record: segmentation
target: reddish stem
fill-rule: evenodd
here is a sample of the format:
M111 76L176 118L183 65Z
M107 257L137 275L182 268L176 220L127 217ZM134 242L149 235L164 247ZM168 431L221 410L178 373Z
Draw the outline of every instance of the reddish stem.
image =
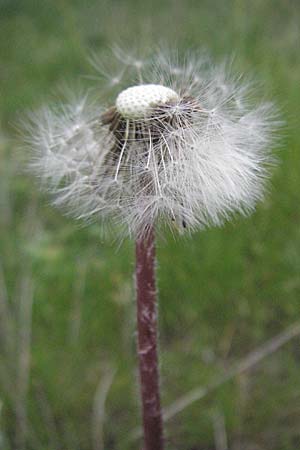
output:
M154 230L150 229L144 238L137 240L136 247L136 273L137 295L137 317L138 339L138 350L143 419L144 437L144 450L163 450L164 445L163 440L163 428L159 388L159 375L157 349L157 314L156 295L155 272L155 245Z

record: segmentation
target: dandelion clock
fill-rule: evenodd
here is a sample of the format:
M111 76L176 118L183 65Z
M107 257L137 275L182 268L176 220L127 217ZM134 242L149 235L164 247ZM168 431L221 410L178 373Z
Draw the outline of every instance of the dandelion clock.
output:
M28 143L32 151L31 168L50 192L55 205L79 219L97 222L110 227L123 238L127 236L136 239L136 269L138 352L144 437L144 450L162 450L164 446L163 426L160 402L157 348L157 323L155 269L155 229L161 230L167 226L175 233L187 233L213 225L220 225L237 213L248 214L263 197L265 182L272 159L270 151L276 122L273 104L263 102L253 106L251 85L228 73L227 64L215 65L206 57L191 54L182 64L172 62L172 56L159 53L143 62L127 57L120 65L120 76L111 78L119 89L109 105L102 105L85 97L51 108L45 108L32 118L29 125Z

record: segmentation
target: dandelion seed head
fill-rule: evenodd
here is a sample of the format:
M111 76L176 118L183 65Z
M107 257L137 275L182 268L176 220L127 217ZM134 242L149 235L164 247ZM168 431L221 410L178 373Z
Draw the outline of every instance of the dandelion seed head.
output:
M126 235L141 236L154 224L165 224L182 232L200 229L213 225L221 225L235 213L248 214L263 197L270 167L274 161L271 150L274 143L274 132L278 127L276 108L269 102L254 103L251 83L233 75L227 64L216 65L205 55L191 55L183 62L169 54L158 54L144 61L123 55L119 52L117 56L120 66L117 72L124 75L119 79L112 78L119 90L108 108L84 96L53 107L47 107L32 117L29 125L28 144L32 151L31 167L52 195L54 203L78 219L119 225Z

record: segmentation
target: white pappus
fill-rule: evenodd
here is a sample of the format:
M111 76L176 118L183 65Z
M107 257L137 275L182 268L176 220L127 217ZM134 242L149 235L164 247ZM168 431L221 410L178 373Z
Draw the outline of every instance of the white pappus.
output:
M53 195L54 203L77 218L108 223L112 220L122 225L121 229L131 236L141 237L154 224L166 224L181 231L190 231L212 225L220 225L236 212L249 213L263 196L265 183L272 158L273 133L277 125L275 107L270 103L263 102L254 106L249 96L251 89L247 83L231 76L226 64L214 65L208 58L196 55L187 58L180 64L167 55L159 53L143 62L128 58L121 63L120 76L114 78L117 91L108 107L92 102L85 96L65 105L45 108L33 117L29 129L28 143L33 151L31 167Z

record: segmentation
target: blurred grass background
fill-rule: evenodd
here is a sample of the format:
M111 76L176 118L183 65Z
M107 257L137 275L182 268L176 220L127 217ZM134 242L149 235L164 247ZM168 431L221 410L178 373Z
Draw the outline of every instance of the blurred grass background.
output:
M168 405L193 388L207 385L248 353L299 320L300 266L299 156L300 74L300 3L295 0L167 1L44 0L1 0L0 53L1 106L0 113L0 448L4 450L127 450L140 448L139 441L129 442L129 434L140 422L135 350L135 309L133 285L134 256L132 242L125 241L120 248L101 239L98 226L83 227L64 217L48 204L48 198L38 192L37 184L23 170L26 157L15 125L26 111L38 107L63 85L80 83L88 87L94 83L82 76L92 72L86 57L93 51L100 52L115 42L148 45L174 42L182 49L205 47L217 58L235 53L237 69L244 73L257 73L266 86L266 93L278 103L287 126L280 154L281 164L273 175L271 194L250 219L238 218L221 229L212 229L195 235L190 239L174 240L170 236L158 243L158 268L160 299L160 337L163 403ZM300 446L300 339L296 338L255 367L223 384L202 400L186 408L166 424L168 450L226 450L223 437L225 430L230 450L298 450Z

